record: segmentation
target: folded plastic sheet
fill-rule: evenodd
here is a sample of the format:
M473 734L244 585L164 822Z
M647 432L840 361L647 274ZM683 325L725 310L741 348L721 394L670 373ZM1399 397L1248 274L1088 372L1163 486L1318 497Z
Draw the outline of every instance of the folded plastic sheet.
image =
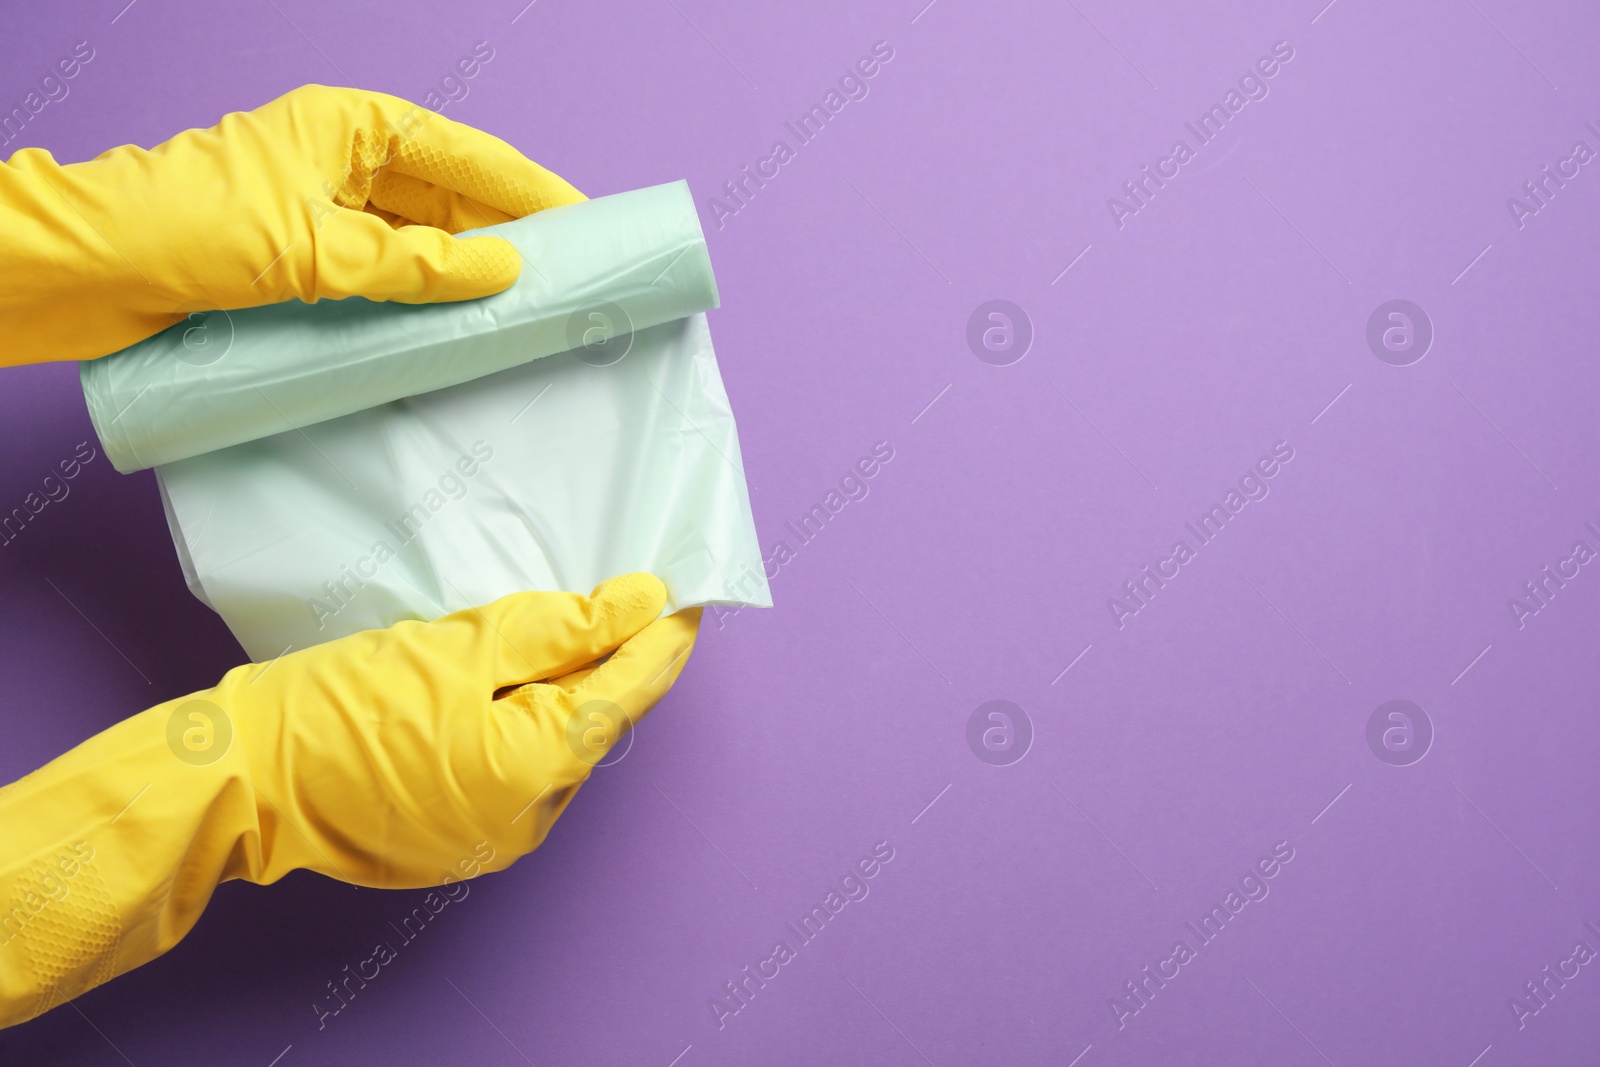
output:
M686 185L676 183L547 211L487 230L518 245L525 268L512 290L470 303L414 306L353 300L281 305L230 314L232 347L208 366L180 357L183 325L83 369L85 395L106 451L123 470L155 464L171 531L191 589L221 615L256 660L407 618L431 618L524 589L588 590L614 574L643 569L664 578L670 611L703 603L770 606L733 419L703 314L717 299L702 233Z

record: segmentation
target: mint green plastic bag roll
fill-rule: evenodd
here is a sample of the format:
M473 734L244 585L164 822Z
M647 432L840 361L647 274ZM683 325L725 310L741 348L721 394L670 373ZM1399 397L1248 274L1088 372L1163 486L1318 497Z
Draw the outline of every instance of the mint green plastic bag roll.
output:
M771 606L765 563L758 545L733 412L721 379L706 314L718 301L707 250L688 188L681 182L552 209L485 230L512 241L524 258L522 274L511 290L479 301L421 306L351 300L213 313L82 368L83 391L106 453L123 472L154 466L174 543L190 590L220 614L251 657L260 660L406 619L431 619L524 589L584 592L616 574L649 570L667 584L669 612L697 605Z
M203 326L181 324L112 356L80 364L82 384L91 419L113 465L124 473L182 460L434 391L615 336L686 318L718 306L717 290L699 221L687 184L681 181L552 209L481 231L511 240L523 257L522 274L509 290L480 300L428 305L377 303L360 298L209 313Z

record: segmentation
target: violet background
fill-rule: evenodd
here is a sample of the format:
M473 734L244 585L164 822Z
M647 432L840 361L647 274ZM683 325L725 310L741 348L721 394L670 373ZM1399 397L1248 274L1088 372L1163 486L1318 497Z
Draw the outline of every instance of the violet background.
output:
M1600 923L1596 694L1600 580L1589 566L1519 631L1506 602L1600 520L1594 280L1600 170L1590 165L1519 231L1505 202L1600 123L1599 18L1586 4L1497 0L1203 2L1156 11L1110 0L766 5L680 0L236 4L113 1L11 9L0 45L0 104L9 109L80 39L97 55L18 140L74 162L126 141L150 145L313 80L421 97L479 40L496 55L445 114L501 135L593 196L685 177L702 201L756 160L878 40L894 60L721 229L703 213L724 302L712 323L741 434L761 540L799 547L773 583L778 608L707 623L692 664L618 765L598 771L542 849L505 874L478 881L320 1032L312 1005L421 899L297 875L272 888L226 884L193 934L166 957L0 1038L0 1062L37 1064L970 1064L1590 1064L1600 1058L1600 968L1587 967L1519 1032L1507 1001ZM102 458L0 554L1 779L12 780L141 707L205 686L243 657L220 621L185 591L150 474L121 477ZM9 511L91 432L71 365L0 373L0 510ZM1296 458L1121 631L1105 603L1279 439ZM1197 159L1119 230L1105 203L1281 39L1296 56ZM1107 1004L1279 840L1296 850L1271 887L1122 1029ZM894 861L721 1030L708 1004L879 840ZM1380 363L1364 341L1368 313L1394 297L1418 302L1437 329L1431 352L1407 368ZM1021 362L991 367L967 349L968 315L993 297L1020 304L1037 334ZM1367 747L1367 717L1394 697L1418 702L1437 734L1420 763L1390 767ZM1019 703L1036 735L1020 763L991 767L968 750L967 718L991 698ZM880 440L896 456L809 545L784 531Z

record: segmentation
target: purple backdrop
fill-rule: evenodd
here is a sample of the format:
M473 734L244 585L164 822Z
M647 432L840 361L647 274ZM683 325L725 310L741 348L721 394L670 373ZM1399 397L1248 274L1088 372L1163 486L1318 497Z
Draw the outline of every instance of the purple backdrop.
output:
M762 6L690 0L333 4L286 0L236 6L111 0L10 11L0 46L0 109L9 110L80 40L95 57L0 153L35 144L77 161L123 141L149 145L312 80L450 100L443 113L499 134L594 195L686 177L699 196L723 295L713 326L740 424L761 540L774 554L776 610L708 619L694 661L621 762L597 773L541 851L452 904L319 1029L317 1007L421 899L299 875L271 888L225 885L193 935L164 958L0 1038L0 1061L35 1064L974 1064L1592 1064L1600 1054L1600 872L1596 868L1597 672L1600 380L1593 368L1600 148L1599 18L1585 5L1496 0L1204 2L1157 14L1105 0L1030 5L944 0ZM150 474L120 477L101 458L0 553L2 779L13 779L138 708L211 683L242 655L220 622L185 592ZM19 503L91 431L70 365L0 373L0 511ZM494 53L469 82L444 80L479 41ZM868 480L845 480L875 447L893 456ZM811 939L797 928L815 904L829 919Z

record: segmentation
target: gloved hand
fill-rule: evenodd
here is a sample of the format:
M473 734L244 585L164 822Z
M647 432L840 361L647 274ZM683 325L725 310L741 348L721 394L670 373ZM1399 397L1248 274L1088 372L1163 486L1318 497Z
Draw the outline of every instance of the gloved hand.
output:
M112 727L0 793L0 1027L30 1018L169 949L191 929L219 882L238 877L267 884L300 867L367 887L431 887L506 867L539 845L600 757L673 683L694 645L699 609L662 618L665 588L650 574L632 574L603 583L590 597L561 593L521 593L429 623L404 622L230 671L215 688L157 706Z
M253 111L228 114L212 129L188 130L151 150L122 145L84 163L61 166L43 149L20 149L0 169L0 319L6 326L0 365L97 358L158 332L192 312L251 307L297 298L307 301L356 295L411 303L468 299L501 291L517 279L521 260L510 243L492 237L455 240L450 233L507 221L545 208L584 200L572 186L496 138L389 95L307 84Z

